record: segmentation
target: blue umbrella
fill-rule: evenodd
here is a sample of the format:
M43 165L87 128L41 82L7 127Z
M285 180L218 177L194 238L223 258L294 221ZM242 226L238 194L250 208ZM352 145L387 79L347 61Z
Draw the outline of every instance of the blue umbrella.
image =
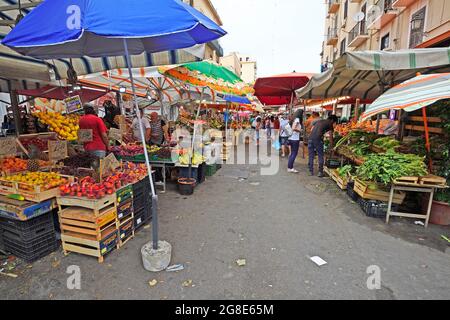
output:
M226 32L205 16L190 6L178 0L46 0L23 18L20 22L4 39L1 43L23 54L42 59L73 58L86 56L101 57L125 55L128 67L134 95L136 112L139 121L142 142L146 151L145 137L135 92L134 80L132 75L130 54L151 53L162 51L186 48L199 44L206 43L224 36ZM158 250L158 234L157 203L158 199L153 185L151 169L147 152L144 152L146 159L153 198L152 212L153 224L153 249Z
M134 55L146 52L151 53L191 47L195 45L210 42L226 34L226 32L211 20L190 6L178 0L46 0L25 17L4 39L2 43L25 55L43 59L74 58L82 56L98 57L126 55L123 44L123 38L127 38L128 50L130 54Z

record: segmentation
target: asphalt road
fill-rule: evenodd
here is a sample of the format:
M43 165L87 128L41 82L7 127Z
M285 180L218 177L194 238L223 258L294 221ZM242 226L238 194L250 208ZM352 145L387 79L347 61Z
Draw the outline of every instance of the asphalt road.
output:
M184 264L185 270L175 273L151 273L144 270L139 249L151 239L151 228L143 230L123 248L108 255L103 264L98 264L96 259L72 253L66 257L59 251L29 266L23 265L14 270L18 277L14 279L0 275L1 299L373 299L450 299L450 250L439 234L449 234L449 228L433 226L426 230L409 220L396 219L388 226L381 220L365 217L357 204L351 202L347 196L328 180L307 176L305 165L299 162L300 175L288 174L285 169L286 161L282 159L280 172L274 176L261 176L258 165L226 165L218 173L196 189L192 197L183 197L173 189L160 196L160 237L173 245L172 264ZM67 290L67 266L78 265L81 271L81 290ZM381 290L367 289L367 267L377 265L381 272ZM329 263L320 268L309 259L317 255ZM245 266L237 266L237 259L246 259ZM154 287L148 284L153 278L158 281ZM189 280L193 281L186 288L182 283Z

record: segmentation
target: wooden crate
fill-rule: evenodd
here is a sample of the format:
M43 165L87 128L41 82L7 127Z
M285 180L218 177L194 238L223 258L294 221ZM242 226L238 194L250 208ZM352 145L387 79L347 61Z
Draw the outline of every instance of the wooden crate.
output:
M71 207L73 206L91 209L94 211L94 215L99 216L101 210L107 207L112 207L116 208L116 194L111 194L113 195L108 195L101 199L93 199L73 197L57 197L57 203L60 208L64 206Z
M417 184L419 181L419 177L400 177L393 182L396 183L400 183Z
M389 202L390 192L384 191L379 189L375 190L371 190L369 187L370 183L363 181L359 179L355 179L354 191L362 198L368 200L376 200L384 202ZM393 204L402 204L406 196L405 192L400 192L395 194L394 193Z
M94 210L80 207L70 207L59 211L59 219L61 230L61 238L63 245L63 249L65 253L74 252L97 257L100 263L103 262L103 256L119 246L117 213L115 207L110 207L102 209L99 216L94 215Z
M427 175L429 176L420 177L419 182L420 185L433 186L446 186L446 182L447 182L445 178L433 175Z
M119 248L123 247L127 242L133 238L135 234L134 229L134 214L132 214L132 215L123 221L122 221L118 227L119 237Z
M344 177L344 178L339 175L337 170L335 169L333 170L331 170L331 175L332 179L336 182L338 186L341 190L345 190L347 189L348 181L349 181L347 177Z

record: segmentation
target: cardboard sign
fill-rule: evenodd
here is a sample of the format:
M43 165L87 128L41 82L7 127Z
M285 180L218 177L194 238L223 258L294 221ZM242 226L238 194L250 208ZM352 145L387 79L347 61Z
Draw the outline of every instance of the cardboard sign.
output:
M48 141L49 153L49 160L60 160L64 159L68 157L68 148L67 141L62 141L58 140L54 141L55 140L50 140Z
M93 130L91 129L80 129L78 132L78 141L81 143L92 142L93 140Z
M127 126L126 119L124 115L117 116L119 117L119 124L120 132L121 130L122 134L125 134L127 131Z
M77 95L77 96L70 97L65 99L64 101L66 104L66 110L68 114L76 112L82 110L83 106L82 107L82 102L80 96Z
M122 133L120 129L112 128L109 131L109 137L111 140L120 141L122 140Z
M0 139L0 155L5 156L16 155L17 151L16 138L12 137L7 137L9 138L4 138Z
M101 167L100 167L102 175L103 175L106 173L113 171L119 167L120 167L120 163L112 152L108 156L101 160Z

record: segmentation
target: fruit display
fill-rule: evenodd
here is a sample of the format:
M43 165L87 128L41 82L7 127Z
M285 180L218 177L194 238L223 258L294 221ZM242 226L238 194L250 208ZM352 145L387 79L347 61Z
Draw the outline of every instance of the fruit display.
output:
M101 182L96 182L94 178L90 176L84 177L75 182L60 186L60 196L67 196L92 199L99 199L112 194L118 189L128 184L137 182L147 175L147 169L145 165L126 162L123 167L123 170L115 173L107 177Z
M361 180L379 182L386 185L401 177L408 176L423 176L429 174L423 157L412 154L402 154L391 151L384 154L373 154L369 155L364 163L357 169L357 175Z
M68 115L63 115L58 112L49 112L45 111L43 112L38 112L33 114L33 116L37 117L41 123L45 124L49 126L49 130L57 133L58 137L63 140L74 141L78 139L79 122L79 118L76 114Z
M83 153L78 154L68 158L64 159L63 162L65 166L75 168L73 169L82 168L90 168L94 165L99 161L99 158L87 152L83 152Z
M205 157L200 154L196 152L194 152L194 154L192 158L192 165L198 165L206 161ZM179 163L182 165L189 165L190 159L190 154L187 153L182 155L179 158Z
M21 143L25 149L30 150L30 148L33 144L35 146L42 152L48 151L48 141L51 140L57 140L50 137L46 138L39 137L27 138L23 137L19 137L19 139Z
M167 147L163 148L160 148L156 153L157 158L162 159L171 159L172 157L172 149Z
M116 146L111 148L111 152L113 152L115 156L126 157L133 157L139 155L143 155L144 153L144 149L142 145L128 144L124 146Z
M160 147L153 145L151 146L147 145L147 152L150 154L154 154L161 150L161 147Z
M25 160L20 158L8 157L9 158L4 158L0 160L0 171L5 172L13 173L27 170L27 168L29 168L31 160ZM46 167L50 165L50 163L45 161L39 160L37 160L37 164L38 168Z
M347 135L351 132L356 130L368 132L375 132L376 129L374 123L373 125L371 121L366 121L360 122L352 121L350 122L337 125L334 130L342 136L346 136Z
M60 174L53 172L29 172L25 173L22 173L15 175L5 177L4 180L11 182L16 182L21 184L22 189L30 190L34 190L34 186L40 186L42 191L48 190L59 186L63 184L67 183L67 179L60 176Z

